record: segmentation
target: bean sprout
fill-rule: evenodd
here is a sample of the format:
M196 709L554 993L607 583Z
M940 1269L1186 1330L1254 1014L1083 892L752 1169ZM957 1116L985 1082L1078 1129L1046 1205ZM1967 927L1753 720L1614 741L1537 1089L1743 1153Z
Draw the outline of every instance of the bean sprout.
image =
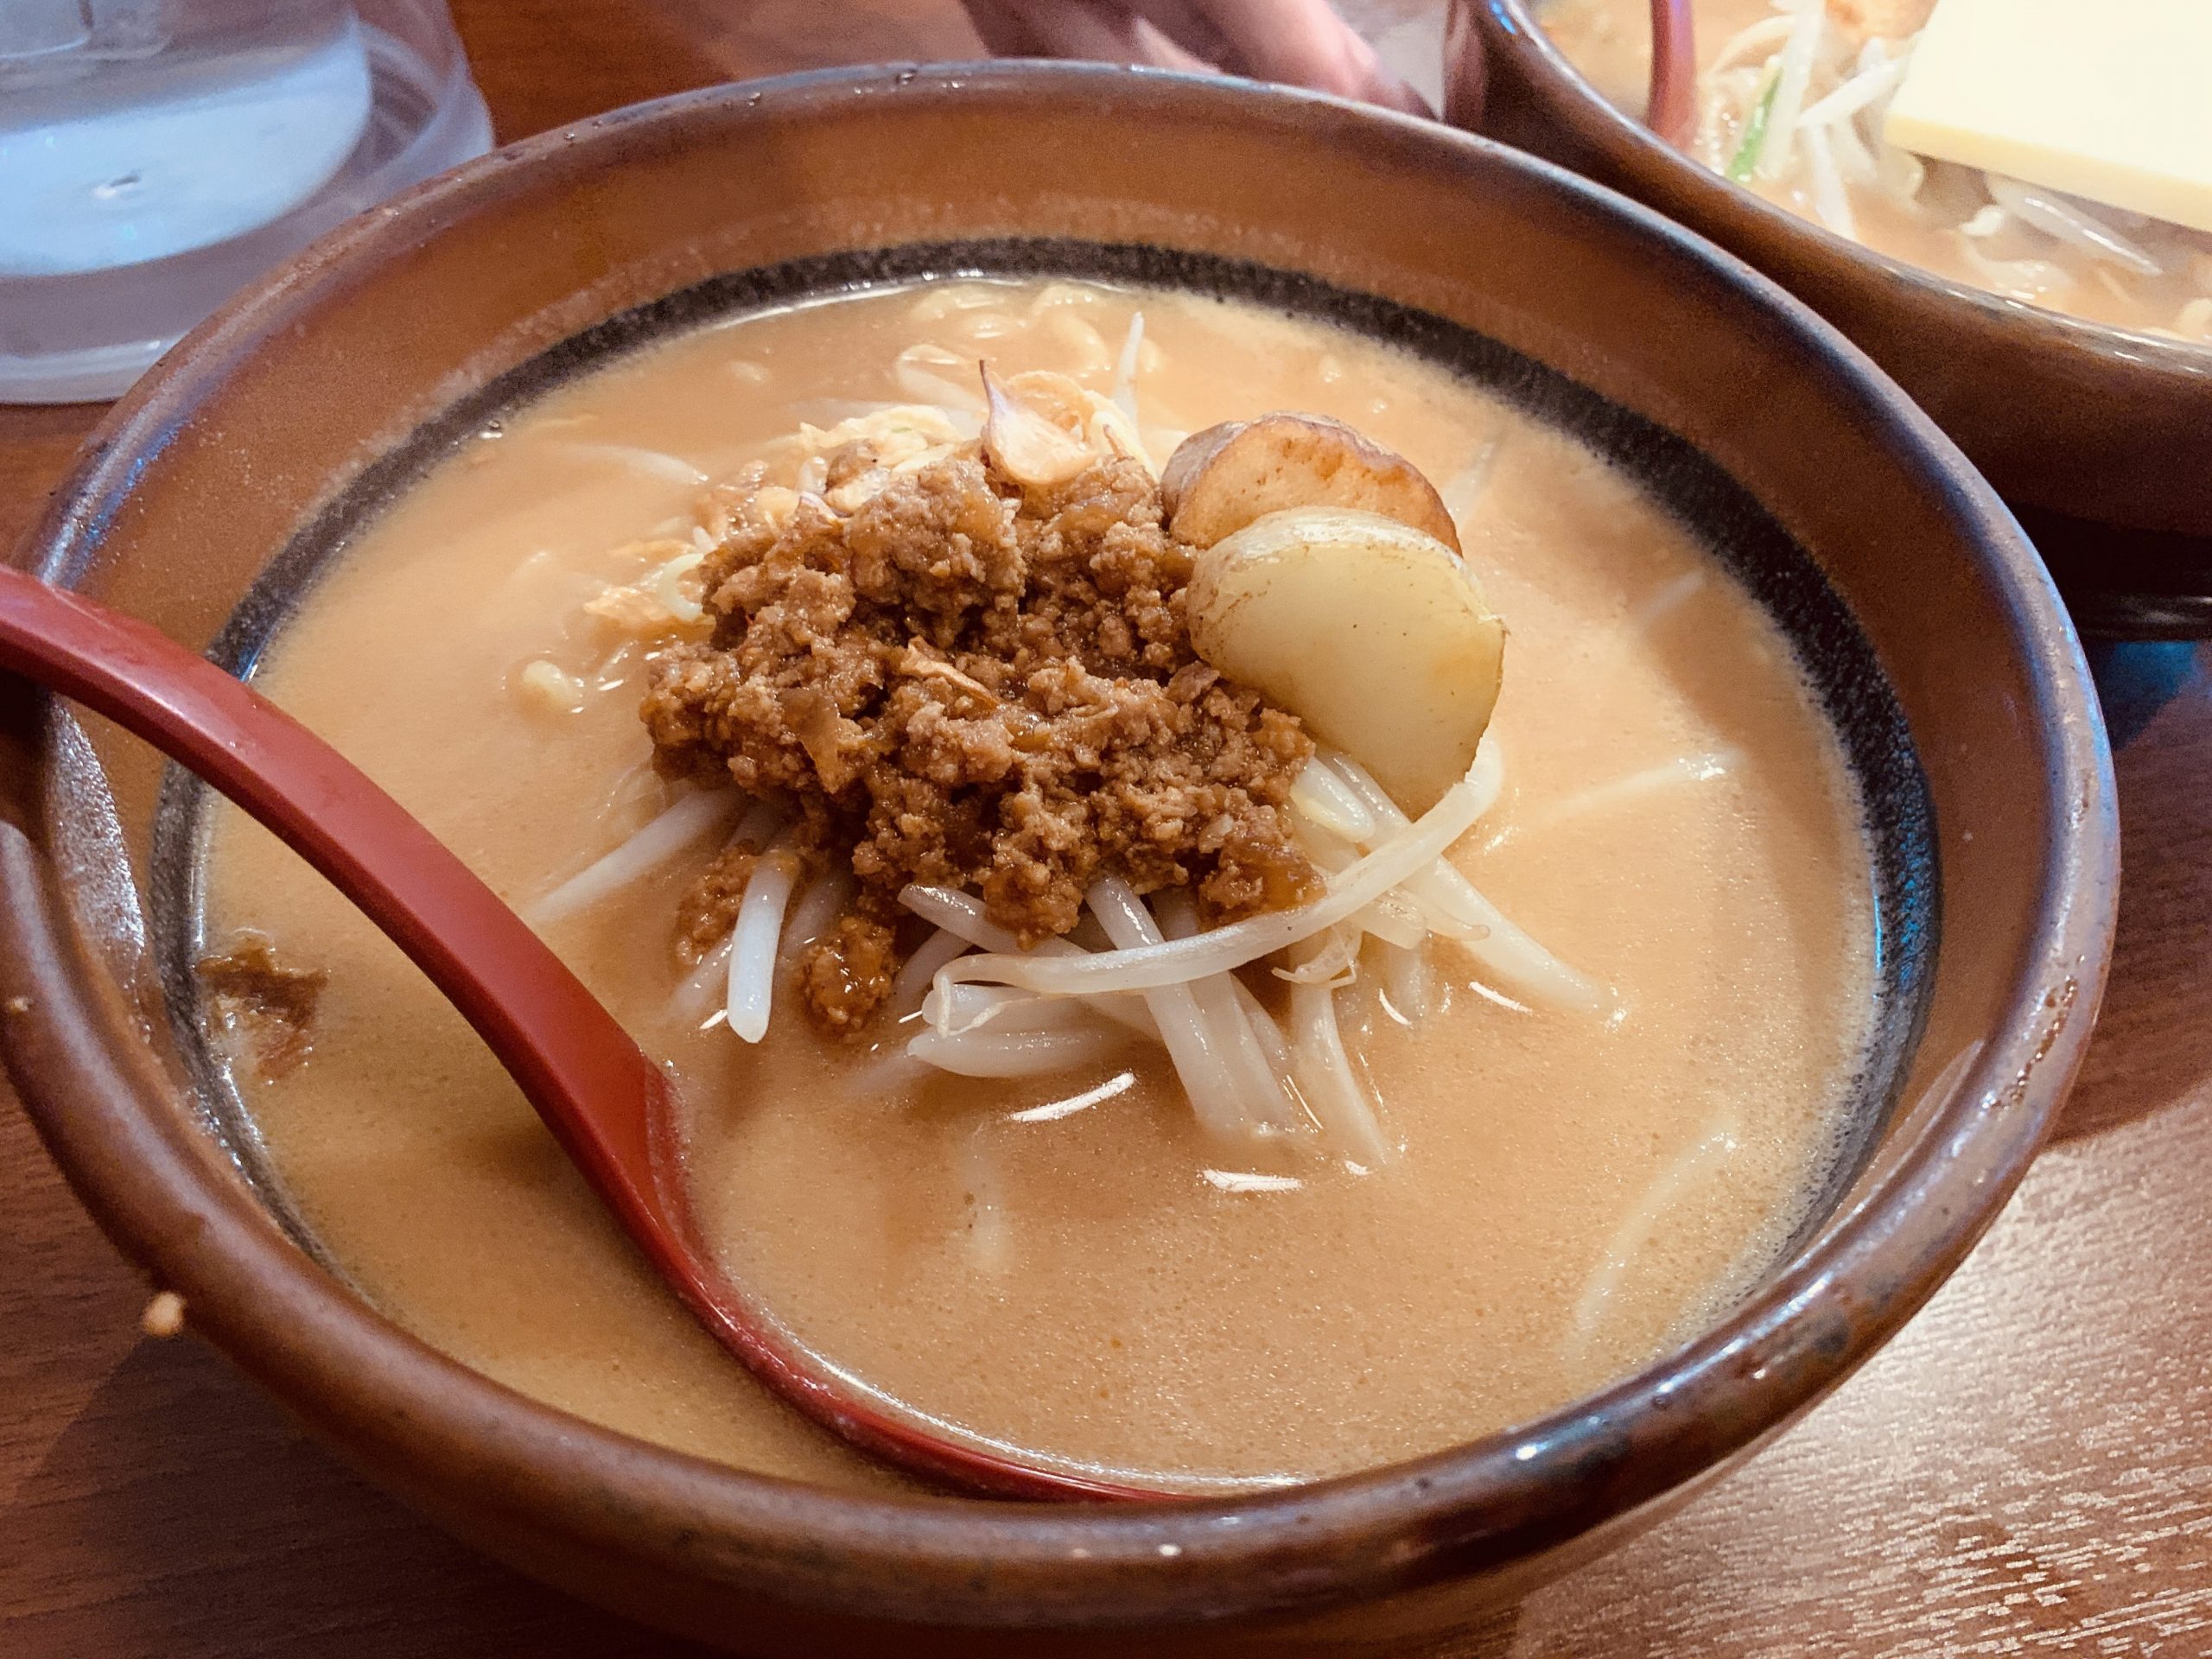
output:
M743 893L728 957L727 1013L730 1029L747 1043L759 1043L767 1030L772 1006L779 940L786 908L799 871L798 857L786 848L776 847L765 853L755 865Z
M1764 142L1753 166L1754 175L1763 180L1777 180L1786 172L1793 155L1793 143L1827 22L1824 0L1790 0L1789 10L1793 16L1791 30L1777 61L1772 105L1767 118Z
M2038 189L1996 174L1984 174L1992 199L2021 219L2057 239L2119 264L2143 276L2163 276L2164 268L2141 248L2105 224L2093 213L2056 193Z
M1186 979L1149 988L1145 1000L1191 1104L1202 1126L1218 1140L1237 1140L1249 1135L1255 1125L1248 1103L1239 1098L1237 1078L1228 1050L1229 1036L1215 1027ZM1090 906L1118 950L1083 959L1096 962L1128 950L1163 947L1162 936L1154 918L1123 882L1109 877L1095 883L1088 896Z
M1367 1167L1379 1167L1391 1154L1373 1108L1352 1070L1343 1045L1333 993L1320 985L1298 984L1291 988L1292 1045L1301 1094L1327 1136Z
M708 475L697 467L677 456L664 452L636 446L600 442L575 442L560 446L562 453L572 460L594 461L621 467L639 478L679 487L696 489L708 483Z
M889 1005L893 1018L902 1019L919 1009L938 969L971 947L969 941L952 931L940 927L912 953L900 968L890 994Z
M1482 766L1479 759L1466 778L1453 786L1422 817L1331 880L1322 898L1301 906L1267 912L1185 939L1130 946L1118 940L1116 950L1071 957L995 954L957 959L940 970L939 980L993 980L1044 994L1065 995L1119 990L1151 990L1233 969L1300 942L1353 916L1376 899L1431 864L1476 821L1487 802L1478 782Z
M1095 1027L1074 1029L980 1032L954 1037L926 1028L907 1041L906 1055L944 1071L976 1078L1016 1078L1046 1075L1101 1060L1126 1039L1119 1033Z
M1116 365L1110 397L1133 431L1141 429L1135 391L1144 335L1144 315L1141 309L1134 312Z
M607 854L538 899L525 912L533 925L541 926L583 909L659 869L733 817L746 798L734 790L696 791L683 797Z

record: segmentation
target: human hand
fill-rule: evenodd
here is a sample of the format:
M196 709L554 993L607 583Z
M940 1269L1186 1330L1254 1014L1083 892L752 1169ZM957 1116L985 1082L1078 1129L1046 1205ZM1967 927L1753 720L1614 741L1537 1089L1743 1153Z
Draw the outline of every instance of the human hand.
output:
M1207 73L1225 73L1306 86L1422 116L1433 113L1419 93L1382 66L1370 46L1323 0L963 0L971 21L990 49L999 55L1082 58Z

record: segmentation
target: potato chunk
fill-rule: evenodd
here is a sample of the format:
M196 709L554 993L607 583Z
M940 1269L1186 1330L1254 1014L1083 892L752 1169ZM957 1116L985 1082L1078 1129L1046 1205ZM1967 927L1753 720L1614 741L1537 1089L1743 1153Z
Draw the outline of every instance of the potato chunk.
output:
M1223 423L1191 435L1172 454L1161 475L1162 496L1173 535L1188 544L1206 548L1268 513L1306 506L1340 506L1375 513L1423 531L1457 552L1457 528L1433 486L1413 464L1338 421L1313 415L1274 412L1247 422Z
M1409 815L1424 811L1467 772L1500 690L1505 630L1452 550L1427 532L1372 512L1325 505L1281 511L1261 517L1199 554L1187 593L1188 626L1194 648L1205 661L1301 718L1313 735L1359 761Z
M999 471L1026 488L1046 487L1066 482L1091 464L1093 457L1084 443L1028 401L1010 390L985 365L979 365L988 410L980 439L984 452Z

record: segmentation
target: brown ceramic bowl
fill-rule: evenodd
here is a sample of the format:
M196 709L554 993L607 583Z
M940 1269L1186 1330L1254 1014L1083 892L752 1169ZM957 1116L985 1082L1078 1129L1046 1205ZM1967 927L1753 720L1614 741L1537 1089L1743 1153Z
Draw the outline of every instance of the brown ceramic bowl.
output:
M675 1630L760 1650L870 1644L899 1653L1427 1650L1484 1610L1620 1537L1785 1427L1886 1339L1956 1265L2012 1190L2076 1067L2101 991L2112 930L2116 838L2108 755L2076 643L2041 566L1994 496L1928 419L1836 334L1765 280L1657 216L1544 164L1437 126L1277 88L1075 66L1006 66L834 73L715 91L613 114L499 153L345 228L212 320L111 416L22 556L30 564L237 663L260 605L435 443L563 366L782 283L971 263L1134 270L1256 289L1449 349L1541 412L1577 423L1708 531L1796 635L1870 786L1885 855L1890 1043L1859 1120L1861 1151L1810 1231L1721 1325L1590 1400L1422 1460L1255 1499L1052 1510L947 1497L864 1497L751 1476L639 1442L535 1403L439 1356L365 1305L292 1240L255 1183L252 1147L193 1084L194 1034L162 947L191 904L188 865L160 854L162 814L189 795L140 747L8 684L0 868L0 1019L11 1074L59 1162L115 1241L188 1303L189 1321L374 1478L484 1548L565 1588Z
M1570 64L1535 21L1529 0L1453 0L1446 71L1450 118L1557 162L1648 203L1763 270L1840 327L1933 416L2025 519L2084 626L2114 634L2160 637L2212 634L2212 352L2045 310L1945 278L1870 251L1737 187L1662 142L1605 99Z

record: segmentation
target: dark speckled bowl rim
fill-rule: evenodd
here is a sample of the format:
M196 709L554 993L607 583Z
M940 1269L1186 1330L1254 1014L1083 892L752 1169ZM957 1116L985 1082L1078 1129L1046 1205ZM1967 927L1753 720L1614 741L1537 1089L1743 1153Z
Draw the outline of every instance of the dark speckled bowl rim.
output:
M1553 80L1577 93L1602 120L1608 142L1653 168L1666 170L1692 192L1726 192L1726 200L1758 216L1773 234L1805 240L1903 285L1922 289L1943 303L1971 309L2018 333L2024 344L2038 337L2192 382L2212 377L2212 340L2197 346L2139 330L2089 320L2018 300L1942 275L1845 238L1734 184L1668 144L1604 96L1555 43L1523 0L1454 0L1483 9L1492 36L1502 35L1526 42L1525 54L1541 65Z
M2043 891L2002 1020L1905 1153L1830 1231L1715 1330L1642 1373L1516 1431L1407 1463L1252 1498L1065 1510L922 1496L861 1497L735 1471L586 1423L478 1376L391 1326L305 1258L207 1155L200 1130L137 1110L151 1058L104 1045L52 870L22 835L0 836L0 988L35 998L0 1027L16 1085L79 1192L126 1248L187 1302L248 1371L312 1404L316 1420L404 1488L461 1485L575 1551L627 1554L802 1606L921 1624L1116 1628L1313 1611L1510 1565L1649 1503L1784 1426L1886 1340L1967 1252L2024 1172L2078 1062L2110 947L2117 839L2109 757L2079 647L2040 564L1988 487L1942 435L1862 355L1779 287L1660 215L1546 162L1430 124L1280 87L1075 64L996 63L824 71L678 96L545 133L473 163L344 228L225 308L108 416L27 546L38 568L59 576L80 569L143 465L271 320L369 251L403 245L428 211L497 192L511 169L693 110L1020 90L1170 100L1226 119L1287 105L1315 118L1386 125L1401 148L1466 152L1616 216L1719 276L1804 341L1808 358L1864 397L1869 426L1919 453L2028 652L2052 766L2041 784L2055 831L2044 855ZM1808 1348L1808 1309L1840 1310L1842 1332ZM121 1142L134 1161L93 1168L79 1151ZM409 1481L406 1465L441 1459L444 1474Z

